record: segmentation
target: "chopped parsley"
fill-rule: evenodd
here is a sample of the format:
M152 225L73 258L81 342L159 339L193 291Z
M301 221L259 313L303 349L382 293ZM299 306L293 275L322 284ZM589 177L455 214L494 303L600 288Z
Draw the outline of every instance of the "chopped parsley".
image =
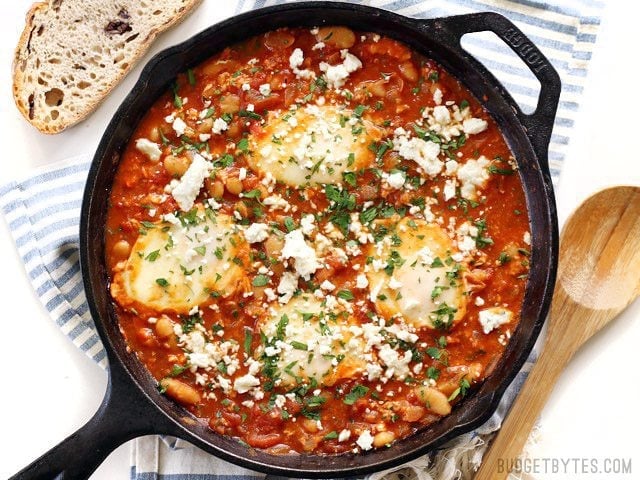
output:
M352 301L355 298L353 293L349 290L341 290L337 293L337 297L348 301Z
M174 364L171 370L168 375L170 377L174 377L178 376L188 369L189 365L188 364L182 365Z
M353 172L343 172L342 175L344 182L353 187L357 186L356 174Z
M361 105L356 106L354 110L353 111L354 116L358 118L361 118L364 112L368 107L364 105L360 104Z
M173 100L174 106L178 109L182 108L183 104L182 99L178 93L178 87L179 89L177 82L175 82L172 86L172 90L174 99Z
M244 342L243 344L244 350L246 354L250 354L251 352L251 347L253 339L253 335L251 331L247 328L245 328L244 337Z
M430 316L433 324L436 329L445 330L451 327L456 311L457 313L457 308L452 307L443 302L436 310L432 311L432 314L436 314Z
M343 402L347 405L353 405L358 399L362 398L369 392L369 388L360 384L356 384L349 393L344 396Z
M392 276L393 272L396 267L401 267L406 261L402 258L397 250L392 250L390 255L387 261L387 265L384 268L385 273L389 276Z
M460 380L458 388L452 392L453 393L449 396L448 401L452 401L453 400L459 396L462 398L462 397L466 396L467 393L471 386L468 380L464 377Z
M500 168L493 164L492 164L487 167L488 172L494 174L507 175L511 175L515 172L514 171L513 169L508 169Z
M267 275L260 274L255 277L254 278L252 282L253 286L257 287L261 287L266 285L268 284L270 279Z
M308 349L308 345L305 343L297 341L293 340L295 341L291 341L290 344L293 348L298 350L307 351Z
M187 71L187 75L188 81L191 86L194 86L196 82L196 80L194 72L192 69L188 69Z
M436 381L437 381L440 375L440 370L432 366L429 366L426 372L427 376L427 377Z
M498 261L500 265L503 265L507 263L511 260L511 257L504 251L499 254Z
M255 112L247 110L241 110L238 112L238 116L258 120L262 120L262 116Z
M153 262L158 258L160 253L159 250L155 250L151 252L145 257L145 261L146 260L150 262Z
M243 197L246 198L260 198L262 193L260 189L257 188L243 193Z
M283 221L285 227L287 231L287 232L291 232L297 228L297 226L294 221L291 217L285 217Z
M249 148L249 143L247 138L245 137L244 137L238 141L237 146L238 150L242 151L243 152L248 152Z

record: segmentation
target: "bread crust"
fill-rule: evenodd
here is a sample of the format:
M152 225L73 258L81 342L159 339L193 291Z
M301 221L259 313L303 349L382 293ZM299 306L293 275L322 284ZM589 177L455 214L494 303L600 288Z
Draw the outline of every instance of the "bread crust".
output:
M157 36L182 21L200 4L203 0L166 0L149 2L148 6L135 0L53 0L33 4L27 13L25 27L16 46L13 62L13 95L17 107L26 120L43 133L55 134L85 119L106 97L148 50ZM87 42L87 35L96 35L95 43Z

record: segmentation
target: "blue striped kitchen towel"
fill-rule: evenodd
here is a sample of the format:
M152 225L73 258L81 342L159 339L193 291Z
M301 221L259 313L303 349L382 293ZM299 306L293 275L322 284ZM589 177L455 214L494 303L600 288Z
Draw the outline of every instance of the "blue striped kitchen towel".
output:
M0 187L0 206L34 289L53 319L74 344L102 366L106 368L106 357L89 313L82 287L78 259L78 228L81 199L91 156L88 153ZM554 181L558 179L578 109L604 3L593 0L394 0L362 0L356 2L390 10L409 16L424 18L481 11L495 11L509 17L539 46L561 75L563 88L550 147L551 170ZM230 480L250 480L264 476L216 459L179 439L150 436L132 441L131 478L141 480L169 479ZM479 465L488 437L498 428L507 409L526 377L533 356L507 392L496 414L479 429L456 439L432 455L411 463L403 473L413 472L421 480L438 479L471 478L474 468ZM480 34L464 40L462 44L492 70L527 112L536 107L537 81L495 36ZM238 0L236 12L240 12L283 2L276 0ZM206 22L212 24L223 19L209 1ZM388 471L370 476L372 480L391 475Z

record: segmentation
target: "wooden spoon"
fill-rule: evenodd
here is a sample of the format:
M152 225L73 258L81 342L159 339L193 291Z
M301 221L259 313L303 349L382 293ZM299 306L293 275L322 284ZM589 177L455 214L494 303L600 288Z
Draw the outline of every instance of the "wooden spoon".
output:
M606 189L587 199L568 219L561 235L559 265L544 348L484 459L474 480L499 480L508 478L509 470L521 452L531 430L562 371L577 350L591 337L629 305L640 293L640 187L621 186Z

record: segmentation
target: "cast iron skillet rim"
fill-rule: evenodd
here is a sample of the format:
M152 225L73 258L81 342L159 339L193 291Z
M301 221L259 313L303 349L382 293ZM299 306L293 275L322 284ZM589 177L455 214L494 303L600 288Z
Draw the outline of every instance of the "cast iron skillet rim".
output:
M100 162L108 162L112 160L105 157L106 150L110 150L110 135L122 120L121 116L129 110L128 103L145 90L156 68L166 60L190 48L194 44L209 35L211 29L219 30L240 23L245 19L271 15L276 12L315 8L329 8L333 10L351 13L355 10L376 15L400 24L406 29L411 28L415 30L438 19L410 19L397 14L359 5L352 5L329 2L311 2L305 3L281 5L258 10L234 17L209 28L180 44L165 50L154 56L143 70L139 80L130 94L124 101L107 128L92 163L84 196L81 217L81 241L86 241L81 249L81 262L83 278L88 278L89 272L88 244L89 220L97 176L102 166ZM429 444L432 449L453 437L478 426L488 419L496 408L505 389L518 372L520 365L516 365L510 370L510 374L503 378L498 389L485 397L490 399L483 413L472 420L457 426ZM345 474L360 474L389 467L425 452L413 450L404 454L396 459L349 470L341 469L327 470L320 472L310 472L304 469L286 469L291 473L300 473L309 476L325 476L332 473ZM221 450L197 437L183 425L175 424L190 440L205 446L223 458L275 473L284 473L281 468L256 463L252 460ZM95 323L105 344L112 367L116 364L125 370L128 377L133 381L140 393L149 398L144 386L140 384L112 343L114 339L105 330L100 320ZM544 320L539 318L531 332L526 350L527 354L533 344ZM93 317L99 318L92 289L87 287L87 297ZM552 200L549 199L550 227L555 227ZM541 184L550 189L547 175L543 171ZM172 422L176 422L157 405L156 409ZM478 73L486 77L488 73L481 65ZM548 301L551 289L548 285L544 298ZM547 284L552 276L554 272L548 271ZM522 353L520 359L523 364L527 355ZM531 158L537 158L531 147ZM553 251L548 263L553 263ZM499 85L493 78L493 84ZM546 310L543 304L540 310Z

